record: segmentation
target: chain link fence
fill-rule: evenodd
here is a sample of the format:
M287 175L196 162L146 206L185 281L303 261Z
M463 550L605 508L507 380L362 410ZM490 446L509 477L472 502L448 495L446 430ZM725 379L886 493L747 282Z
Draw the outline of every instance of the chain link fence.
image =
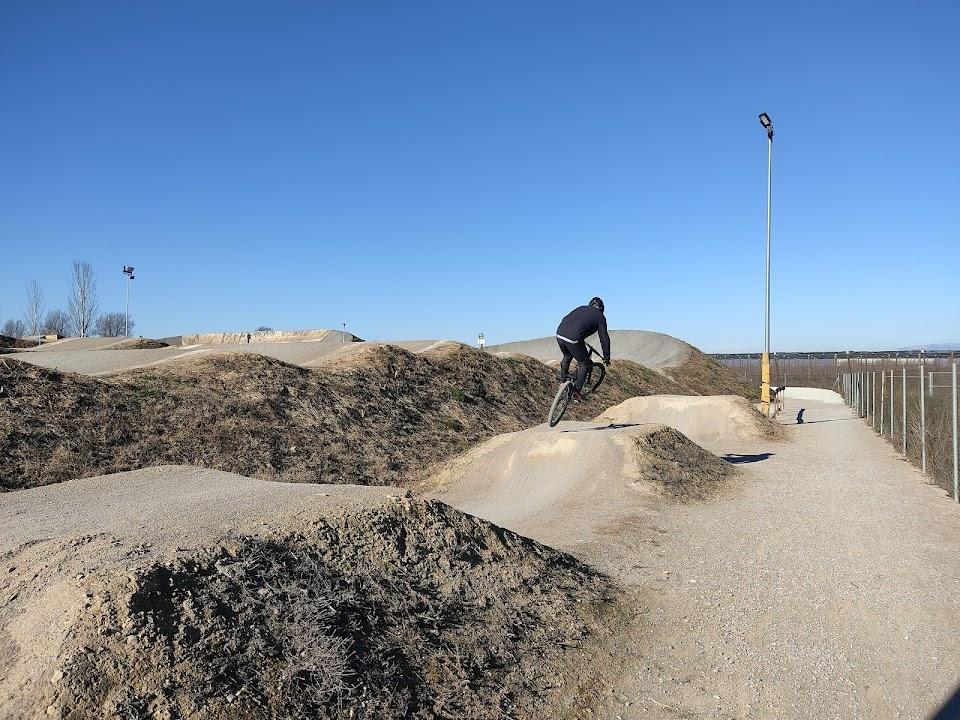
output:
M867 423L934 482L952 494L954 500L960 502L960 447L958 443L958 369L955 361L946 369L921 363L910 366L893 367L879 359L875 369L839 373L837 383L846 403Z

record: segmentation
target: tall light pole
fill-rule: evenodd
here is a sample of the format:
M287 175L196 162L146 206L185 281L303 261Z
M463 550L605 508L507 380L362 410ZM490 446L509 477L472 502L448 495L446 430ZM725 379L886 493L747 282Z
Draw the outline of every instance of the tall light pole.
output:
M129 337L129 309L130 287L131 281L135 278L134 274L134 267L123 265L123 272L126 277L127 275L126 292L126 301L125 324L125 337Z
M761 365L761 400L762 410L765 416L769 416L771 396L770 389L770 281L771 259L771 226L772 204L772 147L774 132L772 121L767 113L760 113L759 118L761 124L766 131L768 139L768 168L767 201L766 250L765 319L764 348Z

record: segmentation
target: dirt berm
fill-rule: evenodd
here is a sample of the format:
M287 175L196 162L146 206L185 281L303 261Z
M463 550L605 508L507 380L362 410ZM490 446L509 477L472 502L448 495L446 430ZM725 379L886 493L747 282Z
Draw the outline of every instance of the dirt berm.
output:
M6 494L0 509L0 718L371 718L517 718L534 716L555 686L561 655L580 643L611 597L608 581L570 557L437 502L413 498L400 489L272 483L209 470L181 467L160 467Z
M616 425L565 421L555 428L543 426L496 437L446 463L436 474L421 484L419 489L463 511L478 516L552 546L568 550L610 571L620 562L633 563L630 542L636 538L636 524L657 511L665 500L702 500L718 490L736 469L671 428L660 425Z
M428 476L433 465L495 435L542 423L556 388L555 370L527 356L500 357L461 345L445 343L418 355L389 345L357 346L356 351L334 364L311 370L254 354L199 355L104 378L93 378L32 366L7 356L0 358L0 489L15 489L163 464L186 464L236 472L247 476L294 481L395 484ZM571 419L587 419L601 409L635 395L692 392L661 374L630 361L615 361L599 393L570 413Z
M655 423L671 426L698 444L715 452L728 452L736 450L746 443L755 447L758 440L777 440L783 436L779 425L765 418L743 397L726 395L704 396L652 395L630 398L610 408L594 419L597 423L631 424Z

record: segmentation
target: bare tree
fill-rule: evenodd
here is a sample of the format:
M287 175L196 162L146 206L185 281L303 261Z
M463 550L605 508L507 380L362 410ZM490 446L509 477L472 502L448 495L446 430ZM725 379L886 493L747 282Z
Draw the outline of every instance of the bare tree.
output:
M0 333L6 336L16 338L23 338L26 334L26 330L24 324L21 320L11 318L6 321Z
M33 279L28 286L27 291L27 301L23 317L26 330L28 335L36 335L40 334L45 304L42 290L37 282Z
M55 309L47 312L43 322L42 332L45 334L64 336L69 333L70 323L70 319L66 312L59 309Z
M126 317L124 313L116 312L102 314L97 320L96 325L96 334L106 337L123 337ZM129 324L129 331L132 333L135 323L132 317L130 317Z
M80 337L85 337L93 331L94 322L97 316L98 304L96 280L92 266L86 262L74 261L72 265L72 281L70 293L68 300L68 313L73 334Z

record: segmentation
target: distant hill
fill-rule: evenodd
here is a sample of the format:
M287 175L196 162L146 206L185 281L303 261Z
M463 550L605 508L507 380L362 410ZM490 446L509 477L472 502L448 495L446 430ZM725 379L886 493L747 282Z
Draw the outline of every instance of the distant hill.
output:
M960 351L960 343L936 343L934 344L929 344L914 346L899 348L902 351L930 351L943 352Z

